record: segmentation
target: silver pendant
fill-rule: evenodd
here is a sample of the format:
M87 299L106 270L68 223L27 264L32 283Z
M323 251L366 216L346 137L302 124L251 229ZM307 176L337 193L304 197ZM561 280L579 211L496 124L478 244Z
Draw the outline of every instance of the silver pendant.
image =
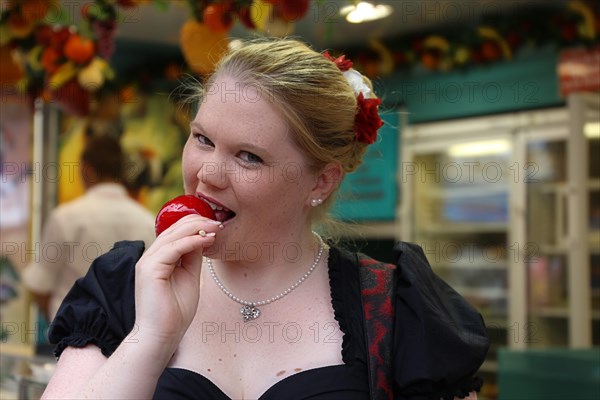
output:
M244 305L240 310L241 314L243 315L244 321L245 322L256 319L260 316L261 311L256 306L252 305Z

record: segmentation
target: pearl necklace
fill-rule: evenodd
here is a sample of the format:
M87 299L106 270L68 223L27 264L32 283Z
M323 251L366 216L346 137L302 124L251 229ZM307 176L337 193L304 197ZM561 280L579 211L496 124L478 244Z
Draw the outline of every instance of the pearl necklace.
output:
M315 269L319 263L326 245L325 244L320 236L313 232L319 240L319 251L313 263L306 273L298 280L285 290L276 296L266 300L256 302L248 301L238 298L229 291L218 278L213 268L212 261L209 257L207 260L207 266L212 277L217 286L231 299L243 306L240 311L243 316L244 322L256 319L260 316L261 310L256 306L261 306L269 304L282 298L290 293L304 282L311 274Z

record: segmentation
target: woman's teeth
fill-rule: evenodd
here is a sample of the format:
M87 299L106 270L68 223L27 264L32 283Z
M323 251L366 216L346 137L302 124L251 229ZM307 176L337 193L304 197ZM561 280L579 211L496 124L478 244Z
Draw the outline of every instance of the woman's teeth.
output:
M205 199L204 199L210 206L213 211L229 211L227 208L217 205Z
M234 217L235 217L236 213L221 205L218 205L202 197L202 198L211 208L215 213L216 219L217 220L221 222L224 222Z

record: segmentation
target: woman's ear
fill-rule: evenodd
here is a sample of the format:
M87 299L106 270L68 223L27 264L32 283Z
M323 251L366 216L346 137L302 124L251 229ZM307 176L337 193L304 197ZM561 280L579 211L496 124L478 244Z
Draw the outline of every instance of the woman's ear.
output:
M308 200L309 204L314 200L319 201L319 204L325 201L337 188L340 185L344 175L344 172L340 164L336 163L328 163L325 167L320 170L316 178L315 185L311 191Z

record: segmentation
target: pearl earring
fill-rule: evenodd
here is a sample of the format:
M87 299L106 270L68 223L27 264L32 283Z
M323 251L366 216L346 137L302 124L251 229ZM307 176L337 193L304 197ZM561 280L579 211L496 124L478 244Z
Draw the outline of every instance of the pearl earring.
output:
M323 202L322 198L314 198L316 199L312 199L311 202L312 207L316 207L322 204Z

